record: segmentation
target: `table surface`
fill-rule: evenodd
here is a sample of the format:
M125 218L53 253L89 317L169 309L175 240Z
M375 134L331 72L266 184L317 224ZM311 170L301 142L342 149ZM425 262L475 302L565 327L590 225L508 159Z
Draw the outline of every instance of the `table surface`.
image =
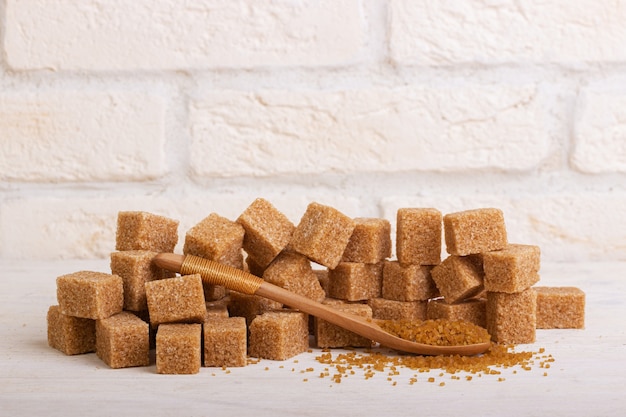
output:
M626 314L626 263L542 264L540 286L576 286L586 292L586 328L582 330L538 330L536 344L516 346L518 351L537 351L542 348L555 359L549 369L542 369L537 361L530 371L515 368L501 369L501 375L475 375L469 382L461 372L459 380L438 370L417 374L418 382L409 383L416 372L405 368L389 378L388 372L376 372L373 378L366 379L362 369L336 383L329 377L320 378L324 366L315 359L322 351L315 349L285 361L264 360L241 368L202 368L196 375L158 375L154 366L111 370L93 354L67 356L47 346L46 315L48 307L56 303L56 276L81 270L108 271L108 260L46 262L2 261L0 268L0 416L142 415L161 416L249 415L262 416L293 415L303 416L330 415L388 416L411 415L454 415L462 412L468 415L606 416L626 414L625 386L626 380L626 337L624 321ZM428 377L435 377L435 383L428 383Z

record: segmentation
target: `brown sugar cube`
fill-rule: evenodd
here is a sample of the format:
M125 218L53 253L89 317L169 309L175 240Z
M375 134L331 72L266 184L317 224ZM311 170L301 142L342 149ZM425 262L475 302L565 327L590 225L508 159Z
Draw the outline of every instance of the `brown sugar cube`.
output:
M270 311L256 317L252 322L249 328L250 332L248 354L253 357L275 360L285 360L297 355L307 350L309 346L308 331L308 316L301 312L286 310L280 311Z
M257 316L269 311L281 309L283 307L281 303L258 296L245 294L235 291L231 291L229 295L228 309L230 316L237 317L244 317L248 326L250 325L253 320Z
M201 365L201 333L202 329L200 324L163 324L159 326L156 337L156 371L160 374L195 374L199 372Z
M242 247L245 233L244 229L240 224L231 221L214 213L212 213L186 232L183 250L184 254L194 255L225 264L238 269L243 269L243 260Z
M245 260L246 271L261 278L266 267L263 267L258 264L254 259L249 256L247 256Z
M357 347L371 347L373 344L372 340L368 339L350 331L337 326L319 318L315 318L314 323L314 328L315 340L317 347L322 348ZM337 310L372 319L372 310L367 304L336 304L331 306Z
M123 211L118 213L116 237L116 245L115 249L119 251L140 250L147 250L157 252L173 252L178 240L178 221L169 218L146 212L138 211Z
M486 299L473 299L465 300L455 304L449 304L441 299L433 299L428 302L427 311L427 319L446 319L452 321L467 321L482 327L486 327Z
M398 261L403 264L432 265L438 265L441 261L442 231L442 214L439 210L432 208L402 208L397 211L396 249Z
M136 250L130 251L113 252L110 256L110 266L112 273L121 277L123 281L124 295L124 310L141 311L147 309L147 305L145 291L145 283L151 281L165 278L173 275L166 272L152 263L152 259L157 255L157 252L147 251Z
M383 263L371 264L348 262L342 262L336 268L329 271L328 297L351 301L360 301L372 298L380 297L382 293L382 279Z
M431 276L431 272L432 266L410 265L405 265L401 264L397 261L385 261L383 269L382 297L390 300L403 301L425 301L438 295L438 291Z
M484 273L484 286L486 291L511 293L520 292L530 287L539 281L540 257L540 247L532 245L510 244L505 248L497 251L486 252L482 254Z
M122 311L124 302L123 281L119 276L100 272L86 271L80 271L58 277L56 281L57 285L57 299L62 313L70 316L94 319L102 319Z
M268 282L275 285L319 302L325 298L326 294L322 288L316 275L313 271L309 259L303 255L291 252L282 252L267 268L263 274L263 279Z
M376 218L354 218L355 226L351 236L341 259L344 262L377 263L391 256L391 241L390 232L391 228L388 220Z
M204 358L203 365L206 367L242 367L247 365L247 331L246 322L243 317L234 317L230 318L222 318L209 321L204 323Z
M145 366L149 365L149 325L134 314L130 312L121 312L113 316L96 321L96 355L112 368L120 368L140 366Z
M147 282L145 286L146 288L147 303L150 317L150 322L153 326L163 323L174 323L178 322L195 323L203 323L206 313L206 308L201 278L199 274L194 274L179 277Z
M328 269L318 269L314 270L314 274L315 273L319 283L322 288L325 292L326 293L328 292L329 274L329 273Z
M94 352L96 348L95 320L70 316L61 313L59 306L50 306L47 315L47 336L49 346L62 352L67 355L73 355Z
M529 288L521 292L509 294L496 292L487 292L486 311L486 327L493 341L505 344L525 344L534 342L536 334L536 293L533 288Z
M431 271L431 275L440 293L444 298L445 302L450 303L455 303L474 296L483 290L483 278L478 268L471 258L450 255L439 265L434 267Z
M293 224L288 218L265 199L259 198L254 201L239 217L236 221L244 227L245 233L243 243L243 247L250 257L262 268L267 267L270 263L288 244L295 228Z
M577 287L533 287L537 295L537 320L536 325L538 329L563 329L567 328L578 329L583 329L585 321L585 293Z
M389 320L426 320L426 310L428 301L399 301L382 298L374 298L367 301L372 311L372 316L374 319Z
M494 208L483 208L453 213L445 215L443 219L444 225L446 249L450 255L462 256L496 250L504 249L507 245L507 234L502 210Z
M228 305L230 298L228 297L221 298L223 299L212 301L208 301L205 303L206 309L205 322L212 319L217 318L229 318Z
M340 261L355 227L354 221L334 208L316 203L310 203L307 208L290 241L289 248L306 256L313 261L329 268L334 269Z

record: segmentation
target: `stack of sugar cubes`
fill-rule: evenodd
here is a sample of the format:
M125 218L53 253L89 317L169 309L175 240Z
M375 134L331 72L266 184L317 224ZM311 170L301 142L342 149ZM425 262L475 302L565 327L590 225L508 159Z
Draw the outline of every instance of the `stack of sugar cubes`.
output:
M267 200L258 198L234 221L212 213L186 232L183 252L246 270L271 283L336 308L373 319L414 320L441 318L470 321L487 328L497 343L529 343L535 340L535 328L582 328L584 324L584 293L576 288L532 287L539 279L539 250L538 246L508 244L503 214L499 209L479 209L444 215L431 208L400 208L397 213L396 234L397 259L391 259L391 226L388 220L375 218L351 218L331 207L311 202L297 226ZM111 274L85 271L57 277L57 306L50 307L48 315L48 344L68 355L93 352L112 368L149 365L151 347L156 349L156 372L170 374L197 374L201 366L218 367L246 366L248 356L283 361L309 349L309 335L313 333L316 347L372 347L373 341L270 300L203 283L199 275L178 276L155 267L152 260L158 252L173 252L178 240L178 221L146 212L120 212L117 220L116 251L111 254ZM442 234L449 256L441 262Z

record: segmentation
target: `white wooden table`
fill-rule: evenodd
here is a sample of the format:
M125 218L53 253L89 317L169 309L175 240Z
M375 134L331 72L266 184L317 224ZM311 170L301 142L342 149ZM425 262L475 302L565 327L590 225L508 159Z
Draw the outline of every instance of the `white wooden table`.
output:
M156 374L154 366L111 370L93 354L68 357L46 345L46 313L49 306L56 303L56 279L58 275L85 269L108 272L108 260L35 263L18 261L0 261L0 416L130 416L139 415L162 416L315 416L320 415L399 416L470 415L485 416L522 415L553 416L626 416L626 263L547 264L542 266L540 286L577 286L586 292L586 330L538 330L536 344L518 346L518 350L538 350L541 346L556 359L548 370L540 369L537 363L531 371L507 369L500 375L485 375L466 381L462 372L460 380L453 380L449 374L439 376L440 370L418 375L418 383L408 384L415 371L403 369L388 382L386 373L378 373L367 381L359 370L339 384L318 376L324 367L314 359L321 352L317 349L283 362L263 360L256 364L225 371L217 368L202 368L199 374L178 376ZM428 376L436 377L436 383L427 382Z

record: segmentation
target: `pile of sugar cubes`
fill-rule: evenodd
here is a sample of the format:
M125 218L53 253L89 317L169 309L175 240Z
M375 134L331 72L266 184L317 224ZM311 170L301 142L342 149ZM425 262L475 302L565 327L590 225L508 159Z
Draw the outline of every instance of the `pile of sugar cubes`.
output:
M432 319L465 320L486 328L496 344L534 343L536 328L584 328L585 293L574 287L539 287L540 250L537 246L509 243L502 210L482 208L443 215L433 208L399 208L396 221L396 259L391 259L391 222L378 218L350 218L334 208L313 202L309 204L297 227L268 201L259 197L234 222L213 213L186 232L183 251L247 271L271 283L343 311L374 319L393 320L421 320ZM156 371L165 374L194 374L204 367L236 367L248 365L248 357L284 360L309 350L311 334L316 348L373 347L373 341L270 300L203 283L199 274L178 276L154 266L152 260L158 252L173 252L178 240L178 221L151 213L130 211L117 214L116 251L111 254L111 273L81 271L57 277L57 305L48 308L48 344L68 355L93 352L113 369L150 365L150 349L156 349ZM448 256L441 261L443 235Z

